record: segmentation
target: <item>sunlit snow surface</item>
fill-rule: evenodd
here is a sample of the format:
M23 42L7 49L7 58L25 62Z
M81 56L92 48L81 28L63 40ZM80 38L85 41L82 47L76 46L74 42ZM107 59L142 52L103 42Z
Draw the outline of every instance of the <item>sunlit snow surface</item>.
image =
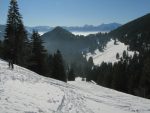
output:
M47 32L37 32L41 35L42 35Z
M122 55L124 50L127 51L128 46L123 43L122 43L118 41L117 42L116 46L114 43L114 40L111 39L111 41L107 43L106 48L105 47L104 52L100 52L97 48L97 50L95 50L94 54L88 53L87 55L87 59L89 59L89 57L93 57L94 64L96 65L100 65L103 61L106 62L111 62L113 63L119 61L116 59L116 55L118 52L121 58ZM132 51L128 51L128 55L131 56L133 56L134 52Z
M18 67L20 66L15 66L15 69L13 70L8 69L8 63L0 60L0 113L150 113L150 100L145 99L125 94L109 89L90 83L85 82L78 79L78 81L66 83L62 82L52 79L43 77L39 75L24 68Z

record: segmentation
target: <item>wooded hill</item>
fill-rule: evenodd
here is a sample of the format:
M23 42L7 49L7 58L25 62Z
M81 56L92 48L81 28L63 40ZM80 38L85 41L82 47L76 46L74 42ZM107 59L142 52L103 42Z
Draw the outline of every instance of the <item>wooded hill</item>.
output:
M134 56L130 56L129 57L128 52L124 51L122 57L120 58L116 55L120 60L121 61L114 63L116 64L108 63L102 63L101 66L96 66L90 70L88 74L87 75L87 80L93 80L97 82L99 84L103 86L111 88L138 96L144 97L146 98L150 98L150 20L150 14L149 14L142 17L132 21L124 25L109 33L109 37L111 37L115 39L117 39L122 42L129 46L128 50L138 51L136 52L135 52Z

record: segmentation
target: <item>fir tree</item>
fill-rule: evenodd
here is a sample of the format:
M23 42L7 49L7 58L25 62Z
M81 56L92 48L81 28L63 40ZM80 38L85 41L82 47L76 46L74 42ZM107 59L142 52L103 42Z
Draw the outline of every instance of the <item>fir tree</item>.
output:
M125 59L127 58L127 53L124 49L123 53L123 57L122 55L123 59Z
M61 54L59 50L56 50L58 51L54 54L53 59L53 65L52 74L52 78L66 82L67 80L65 69L63 59Z
M70 68L68 74L68 80L71 81L75 81L75 76L74 69L72 68Z
M25 58L27 54L26 52L25 54L27 47L26 45L28 41L27 37L27 34L22 21L22 16L20 15L18 5L16 0L11 0L10 3L8 14L7 25L6 25L4 41L4 57L6 60L11 59L13 60L13 62L19 65L24 66L25 60ZM8 57L10 56L9 54L11 50L12 52L12 49L14 53L12 58Z
M90 70L94 65L93 58L91 56L88 61L88 66L89 64Z
M142 97L146 97L150 99L150 58L146 58L144 62L143 72L140 80L140 86L142 94L141 95Z
M116 59L119 59L120 57L119 53L116 54Z
M31 37L32 52L32 56L31 54L29 69L30 69L38 73L39 74L44 75L46 76L48 71L47 67L48 69L47 57L47 53L43 45L42 46L43 42L39 34L37 33L39 32L33 31L32 38Z
M53 55L51 53L48 57L47 61L48 63L48 75L51 75L53 67Z

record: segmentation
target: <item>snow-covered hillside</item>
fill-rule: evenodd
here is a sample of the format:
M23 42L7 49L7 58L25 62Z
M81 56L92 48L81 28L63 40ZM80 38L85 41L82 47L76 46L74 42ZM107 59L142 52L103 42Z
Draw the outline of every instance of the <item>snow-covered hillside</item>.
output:
M105 47L104 52L100 52L97 48L97 50L95 50L94 54L89 53L87 54L87 58L88 60L91 56L92 57L95 65L100 65L103 61L106 62L111 62L113 63L119 61L116 59L116 55L118 52L121 58L122 55L124 50L127 51L128 46L123 43L122 43L118 41L117 42L116 46L114 43L114 40L111 39L111 41L107 43L106 48ZM132 51L128 51L128 55L131 56L129 55L133 56L134 52Z
M43 77L22 67L17 66L16 65L14 70L10 70L7 63L1 60L0 61L0 113L150 113L150 100L145 99L125 94L112 90L98 86L94 84L80 81L71 82L67 83L62 82L52 79Z

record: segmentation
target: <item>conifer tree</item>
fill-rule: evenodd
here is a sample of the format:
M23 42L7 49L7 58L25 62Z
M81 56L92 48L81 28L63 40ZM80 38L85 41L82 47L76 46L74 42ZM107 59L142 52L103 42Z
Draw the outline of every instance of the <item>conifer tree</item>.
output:
M16 0L11 0L10 3L8 14L7 25L6 25L4 41L4 59L6 59L6 60L10 59L9 54L12 49L14 53L13 52L13 57L11 58L13 61L15 63L19 65L24 66L25 60L26 60L25 58L27 54L26 52L25 54L27 48L26 44L28 43L27 34L22 21L22 17L20 13L19 12L18 4Z
M62 56L60 51L58 49L57 52L54 54L53 59L53 65L52 74L52 78L66 82L67 82L66 71L65 73L65 68Z
M142 89L141 93L142 92L141 96L144 97L146 97L150 99L150 58L146 58L144 62L143 72L140 80L140 88Z
M53 55L51 54L49 55L48 56L47 62L48 64L48 72L49 78L52 72L53 66Z
M43 42L39 34L37 33L39 32L33 31L32 37L31 37L32 53L30 60L30 62L29 69L30 69L38 73L39 74L44 75L46 76L48 68L47 57L47 53L43 45L42 46Z
M119 53L116 54L116 59L119 59L120 57Z
M68 76L68 80L71 81L75 81L75 76L74 69L72 67L69 69Z
M88 61L88 64L91 69L94 65L93 58L91 56Z

